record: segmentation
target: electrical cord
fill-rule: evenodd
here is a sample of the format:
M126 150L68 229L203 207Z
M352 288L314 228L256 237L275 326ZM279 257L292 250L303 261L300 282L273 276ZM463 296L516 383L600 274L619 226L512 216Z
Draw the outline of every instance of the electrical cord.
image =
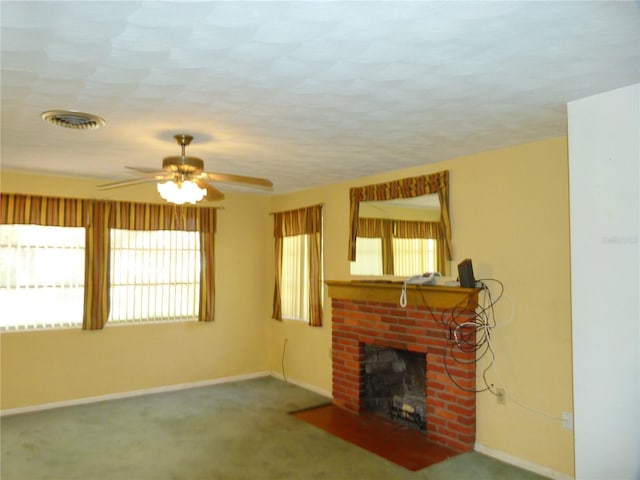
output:
M436 322L449 332L448 344L444 351L443 360L446 374L457 387L465 391L478 393L489 391L494 395L498 395L487 377L488 373L494 365L495 356L491 342L491 331L496 325L494 305L504 296L504 286L501 281L493 278L478 279L481 289L481 297L479 302L474 299L475 292L471 294L447 310L436 310L431 307L426 300L423 289L416 289L422 299L422 304ZM463 365L477 364L488 357L488 365L482 369L482 380L484 384L481 389L471 389L460 385L449 369L456 364ZM400 297L400 306L407 307L407 280L404 281ZM486 282L494 284L500 289L494 299L491 291Z
M510 390L505 388L505 395L512 401L519 406L531 412L551 420L561 421L565 420L560 416L554 415L549 413L527 405L522 402L511 393ZM492 367L498 380L499 384L506 385L502 378L498 370L497 364L493 361L490 367ZM489 345L493 348L491 345L491 340L489 340Z
M491 323L487 331L485 340L488 349L491 353L492 358L491 361L483 373L484 376L489 369L492 369L500 385L506 385L499 372L495 359L491 335L489 330L498 326L495 320L494 306L504 295L504 285L499 280L490 278L480 280L487 294L490 303L480 310L479 315L483 316ZM522 408L533 413L554 421L563 421L563 418L538 409L525 404L512 394L509 389L505 389L505 394L509 399ZM495 301L491 297L491 293L485 282L493 282L498 285L500 290ZM501 323L500 327L512 322L514 317L515 308L514 304L510 300L511 308L511 315L509 320L506 324ZM493 384L490 384L489 391L498 397L498 393L493 391ZM485 385L489 385L485 378Z
M487 377L488 371L493 371L500 385L505 384L500 375L496 363L491 334L492 329L509 324L513 321L515 308L511 300L511 315L509 321L498 325L496 321L495 306L505 295L503 282L494 278L477 279L481 287L481 299L476 306L472 301L472 294L449 309L434 311L425 300L423 289L417 288L422 300L422 305L426 307L432 318L449 331L448 344L444 351L443 358L445 372L454 385L463 391L476 393L489 392L495 396L499 394ZM451 372L449 368L456 364L463 365L477 364L485 359L489 359L487 365L483 368L481 377L484 384L481 388L471 389L461 385ZM517 405L533 413L555 421L564 421L562 418L524 404L505 388L505 394ZM406 308L407 302L406 282L404 282L399 304ZM498 293L494 297L487 283L494 285L498 288ZM459 358L463 355L468 355L474 353L473 357L469 359ZM475 306L475 313L470 316L469 311Z
M440 320L442 324L448 328L450 333L449 344L444 354L444 366L449 379L460 389L469 392L479 393L488 391L497 396L493 389L493 384L489 382L487 375L494 363L495 357L490 339L491 335L491 329L496 326L494 306L502 297L504 289L503 283L496 279L481 279L480 281L482 295L481 300L475 307L475 312L470 318L469 313L471 305L472 296L461 302L442 314ZM450 367L455 364L467 365L481 362L488 356L489 362L482 372L482 380L484 384L482 388L470 389L461 385L451 373ZM492 281L497 283L500 288L497 298L493 299L490 290L484 281ZM470 352L474 354L472 358L461 359L459 354L466 354L468 358Z
M400 306L404 308L405 307L407 306L407 280L404 280L399 301Z
M289 339L285 338L283 346L283 348L281 360L281 367L283 378L285 383L288 383L287 378L285 372L284 361L285 357L286 345L288 340Z

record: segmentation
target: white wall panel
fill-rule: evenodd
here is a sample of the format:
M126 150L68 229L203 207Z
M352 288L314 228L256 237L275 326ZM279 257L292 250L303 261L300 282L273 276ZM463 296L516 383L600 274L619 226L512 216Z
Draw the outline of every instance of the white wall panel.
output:
M639 240L640 84L630 86L568 103L571 237L572 323L576 480L636 480L640 478L640 285Z

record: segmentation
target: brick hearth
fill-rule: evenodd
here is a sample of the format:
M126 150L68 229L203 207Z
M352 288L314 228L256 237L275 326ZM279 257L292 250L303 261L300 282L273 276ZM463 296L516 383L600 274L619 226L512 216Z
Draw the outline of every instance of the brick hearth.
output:
M456 362L448 358L447 365L449 373L455 382L448 375L444 365L445 351L451 346L449 325L442 320L451 318L451 306L436 306L422 293L429 287L408 287L413 291L406 308L400 307L397 301L393 302L389 298L399 298L400 286L393 289L398 295L389 296L388 288L382 292L383 301L371 300L376 294L366 290L375 286L364 283L359 284L356 288L365 290L344 295L345 288L334 288L333 295L330 284L329 294L332 298L332 353L333 375L333 402L336 406L358 413L366 409L364 373L364 345L369 344L421 353L426 356L426 410L427 424L426 433L429 440L461 452L472 450L475 440L476 415L475 410L475 353L456 350L456 358L463 362ZM455 318L458 323L473 318L476 296L474 290L458 289L459 298L455 311Z

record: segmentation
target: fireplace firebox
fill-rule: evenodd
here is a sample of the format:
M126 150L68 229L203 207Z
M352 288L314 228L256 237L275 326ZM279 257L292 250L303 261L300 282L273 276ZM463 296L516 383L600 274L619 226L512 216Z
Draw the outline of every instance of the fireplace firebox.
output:
M365 401L367 409L396 422L422 430L426 430L426 358L424 354L373 345L365 345Z

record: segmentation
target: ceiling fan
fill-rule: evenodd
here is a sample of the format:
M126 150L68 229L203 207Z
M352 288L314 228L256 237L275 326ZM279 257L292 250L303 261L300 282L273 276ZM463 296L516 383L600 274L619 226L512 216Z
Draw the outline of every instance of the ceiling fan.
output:
M117 188L143 183L158 182L157 187L161 196L168 201L174 203L195 203L204 198L209 201L224 200L224 194L209 182L234 183L264 189L271 190L273 185L271 181L261 178L222 173L204 171L204 163L202 159L186 155L185 150L194 138L189 134L178 134L173 137L181 147L182 153L178 156L170 156L163 159L162 170L126 166L126 168L135 172L141 178L119 181L97 186L102 190Z

